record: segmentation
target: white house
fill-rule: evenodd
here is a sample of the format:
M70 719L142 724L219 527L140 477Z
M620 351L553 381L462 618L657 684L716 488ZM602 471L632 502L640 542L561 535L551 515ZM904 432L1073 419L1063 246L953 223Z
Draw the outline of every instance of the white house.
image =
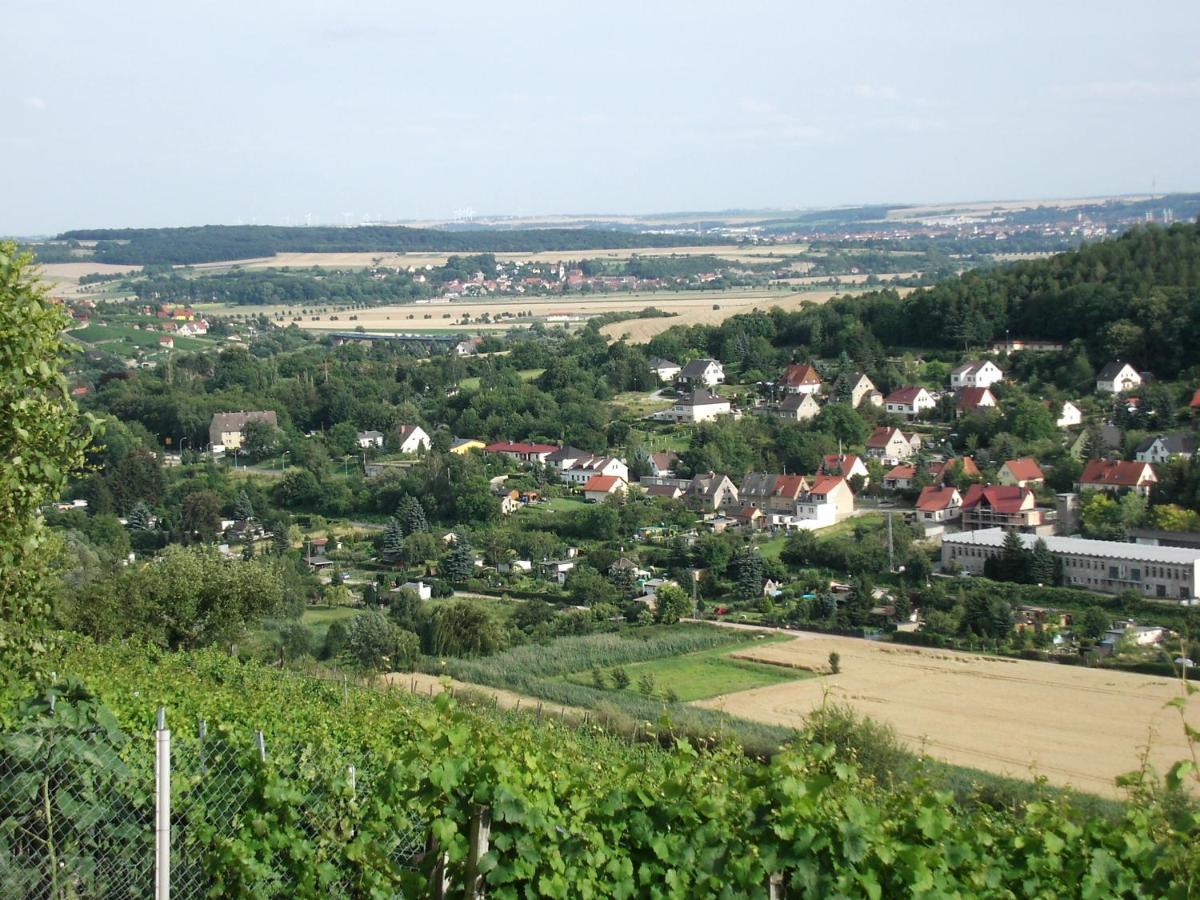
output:
M680 459L677 453L668 450L650 454L648 460L651 475L657 477L670 477L674 475L674 470Z
M1196 453L1198 444L1196 435L1189 432L1179 432L1146 438L1135 449L1135 460L1142 462L1156 464L1165 463L1173 459L1191 459Z
M576 565L576 560L572 558L560 560L548 560L541 563L540 567L548 578L556 583L561 585L565 582L567 575Z
M936 406L936 401L930 393L923 387L907 386L894 391L885 398L884 404L887 412L902 415L912 419L924 411L932 409Z
M925 525L935 525L961 517L962 497L957 488L930 485L923 488L916 504L916 509L919 520Z
M793 392L778 404L773 404L762 408L765 412L778 418L790 421L805 421L813 419L820 413L821 405L810 392Z
M432 591L431 586L419 580L414 582L407 582L402 585L402 589L408 589L416 593L419 599L426 602L432 598Z
M679 398L671 408L656 414L656 418L664 419L678 423L696 423L710 421L722 415L729 415L732 411L730 401L702 389L693 391Z
M700 386L710 388L725 381L725 375L722 364L718 361L710 358L703 358L690 361L681 369L676 378L677 384L681 387L693 387Z
M1062 428L1070 428L1081 425L1083 418L1080 409L1069 401L1064 401L1059 412L1056 422L1057 427Z
M651 372L662 382L672 382L681 372L682 368L678 363L662 358L654 357L649 360L649 367Z
M620 476L594 475L583 485L584 499L588 502L599 502L616 493L625 493L628 488L627 481Z
M420 450L428 450L431 444L429 435L418 425L400 425L397 430L398 451L402 453L416 453Z
M878 460L884 464L893 466L913 456L922 444L918 435L906 436L897 428L881 426L876 428L868 439L866 446L867 456Z
M844 477L838 476L824 476L817 479L811 487L798 496L795 506L796 517L803 523L816 523L800 525L807 528L820 527L834 524L841 519L853 514L854 510L854 495Z
M588 459L580 460L573 466L561 472L561 479L570 484L582 485L588 482L595 476L616 476L627 482L629 475L628 467L624 460L613 457L589 457Z
M1096 392L1117 394L1136 389L1143 382L1140 374L1129 364L1116 361L1105 366L1096 377Z
M1004 373L996 364L990 361L971 360L963 363L951 372L951 388L955 390L968 387L977 388L986 388L1004 379Z
M370 447L382 448L384 443L384 435L378 431L369 430L369 431L358 432L357 437L358 446L362 449L372 448Z

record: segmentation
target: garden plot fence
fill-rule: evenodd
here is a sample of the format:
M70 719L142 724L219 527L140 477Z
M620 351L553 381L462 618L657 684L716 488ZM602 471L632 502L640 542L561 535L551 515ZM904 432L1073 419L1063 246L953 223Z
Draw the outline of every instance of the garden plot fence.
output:
M327 834L330 821L344 823L346 840L326 843L349 845L355 829L355 811L371 804L371 767L331 765L305 751L270 747L262 732L234 741L226 731L210 735L202 721L186 735L172 736L161 710L152 742L147 735L120 748L78 729L47 729L0 734L0 896L9 900L79 900L86 898L198 898L250 891L256 897L288 896L293 892L296 869L287 869L287 853L266 853L246 861L246 839L269 842L282 808L291 834ZM444 857L440 857L424 823L400 814L382 837L373 838L374 870L407 871L427 896L447 896L451 890ZM362 882L362 867L344 863L334 846L325 857L312 860L317 893L331 897L355 897L370 893ZM488 850L489 811L479 808L470 826L472 860L478 861ZM282 784L287 793L273 811L263 809L263 799ZM479 884L453 886L456 896L479 896Z

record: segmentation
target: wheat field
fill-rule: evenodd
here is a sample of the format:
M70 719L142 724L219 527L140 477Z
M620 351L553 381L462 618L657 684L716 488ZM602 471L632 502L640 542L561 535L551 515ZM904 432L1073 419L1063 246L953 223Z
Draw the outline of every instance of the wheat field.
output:
M840 674L724 695L696 703L760 722L800 727L809 713L825 701L845 702L861 713L892 725L910 747L948 762L1015 777L1045 776L1050 782L1106 796L1120 796L1113 779L1138 767L1142 752L1160 773L1190 754L1178 710L1164 705L1182 692L1179 682L1169 678L824 636L753 647L739 654L746 659L807 668L827 673L829 652L840 653ZM1200 704L1193 702L1187 716L1192 727L1200 727Z

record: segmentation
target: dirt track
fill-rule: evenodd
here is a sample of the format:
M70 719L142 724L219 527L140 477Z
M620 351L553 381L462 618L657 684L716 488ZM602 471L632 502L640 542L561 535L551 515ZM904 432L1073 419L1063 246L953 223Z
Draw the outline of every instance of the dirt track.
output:
M1163 705L1181 692L1178 682L1165 678L824 636L751 648L738 656L761 661L800 666L827 673L829 652L840 653L841 674L730 694L697 703L750 719L798 727L826 699L847 703L862 713L891 724L912 747L949 762L1017 777L1044 775L1052 782L1107 796L1119 796L1112 779L1139 766L1139 753L1149 744L1151 762L1160 773L1189 754L1178 712ZM1193 727L1200 727L1200 704L1193 701L1188 717Z

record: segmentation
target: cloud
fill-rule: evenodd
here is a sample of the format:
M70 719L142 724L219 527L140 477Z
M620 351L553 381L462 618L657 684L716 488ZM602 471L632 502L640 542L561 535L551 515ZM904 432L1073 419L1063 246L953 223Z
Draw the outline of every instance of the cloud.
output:
M887 85L858 84L849 89L852 95L861 99L878 100L895 100L899 98L899 92L895 87Z
M747 97L740 100L740 106L743 112L756 115L771 115L776 112L776 108L774 104L769 101L757 98Z
M1054 88L1054 95L1062 99L1078 99L1083 98L1111 100L1116 99L1132 99L1141 97L1180 99L1200 98L1200 79L1176 81L1157 81L1135 80L1116 82L1092 82L1080 85L1064 85Z
M47 102L42 97L28 97L23 100L23 105L32 110L39 112L47 110L48 106Z

